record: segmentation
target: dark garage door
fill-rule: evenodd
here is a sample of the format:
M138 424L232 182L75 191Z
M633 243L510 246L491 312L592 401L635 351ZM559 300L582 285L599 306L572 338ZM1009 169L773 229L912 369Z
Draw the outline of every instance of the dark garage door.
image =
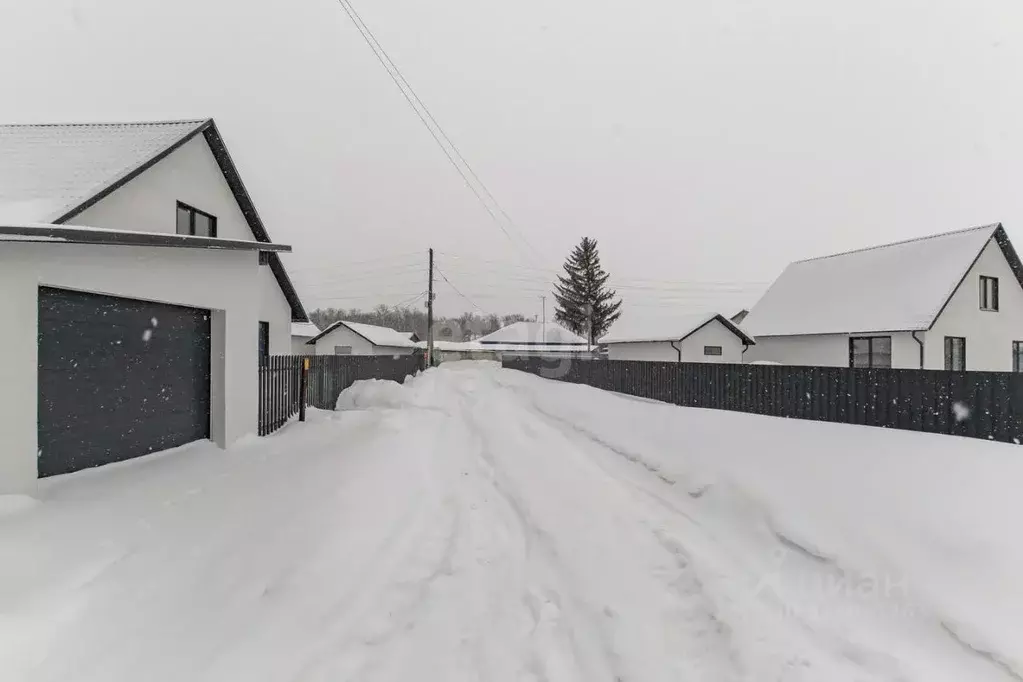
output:
M131 458L210 437L210 318L209 311L44 287L39 290L39 356L38 471L41 478Z

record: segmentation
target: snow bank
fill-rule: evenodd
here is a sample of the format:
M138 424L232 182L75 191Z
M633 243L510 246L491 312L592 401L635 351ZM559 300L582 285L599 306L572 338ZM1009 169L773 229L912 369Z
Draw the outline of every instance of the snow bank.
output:
M0 495L0 518L7 516L11 516L31 509L37 504L37 500L29 496L23 495Z
M939 435L776 418L639 402L587 387L547 381L521 373L503 373L498 381L527 395L541 413L654 472L662 481L685 492L687 512L719 529L722 542L757 567L792 615L813 623L834 619L830 627L854 628L861 644L877 652L885 649L894 629L910 628L918 646L921 639L946 640L1010 679L1023 679L1023 590L1018 589L1018 576L1023 575L1023 542L1019 541L1019 521L1023 516L1023 497L1017 492L1023 476L1023 459L1017 446ZM914 663L938 676L949 653L927 650Z
M405 406L408 401L402 385L390 380L369 379L356 381L353 385L341 392L336 403L335 409L339 411L354 410L363 410L375 408L399 408Z

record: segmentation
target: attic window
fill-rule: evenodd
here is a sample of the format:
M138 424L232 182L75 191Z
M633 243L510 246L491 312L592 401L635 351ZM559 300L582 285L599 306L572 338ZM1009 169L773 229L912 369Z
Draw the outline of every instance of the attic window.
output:
M987 311L999 311L998 278L987 276L980 276L980 309Z
M177 205L176 222L176 230L177 234L213 238L217 237L217 218L213 215L190 206L179 201Z
M723 356L723 350L722 346L704 346L704 356Z

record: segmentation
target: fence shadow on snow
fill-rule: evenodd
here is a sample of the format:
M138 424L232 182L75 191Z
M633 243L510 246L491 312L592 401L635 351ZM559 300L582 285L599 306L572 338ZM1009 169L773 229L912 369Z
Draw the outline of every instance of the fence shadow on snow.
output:
M258 432L261 436L274 432L302 410L304 361L310 361L305 381L305 405L332 411L341 392L359 380L372 378L402 382L406 376L414 374L422 368L422 358L418 355L388 356L270 356L261 360L259 367Z
M684 406L740 411L754 414L957 435L1014 443L1023 442L1023 374L992 372L950 372L946 371L688 363L595 360L591 361L553 362L540 358L504 358L503 366L544 377Z

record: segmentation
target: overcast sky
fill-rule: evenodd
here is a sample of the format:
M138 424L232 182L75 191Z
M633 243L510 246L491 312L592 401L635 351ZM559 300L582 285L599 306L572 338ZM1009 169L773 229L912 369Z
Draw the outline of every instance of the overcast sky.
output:
M307 306L364 306L410 300L425 289L426 247L435 246L443 273L481 311L537 313L549 273L582 236L594 237L632 316L648 316L669 307L688 311L748 305L791 260L1001 220L1019 245L1023 235L1023 5L1019 0L641 0L631 3L607 0L351 0L517 225L516 246L497 229L444 157L334 0L0 0L0 120L17 122L215 117L274 240L295 246L286 261ZM441 280L437 306L445 314L474 308Z

